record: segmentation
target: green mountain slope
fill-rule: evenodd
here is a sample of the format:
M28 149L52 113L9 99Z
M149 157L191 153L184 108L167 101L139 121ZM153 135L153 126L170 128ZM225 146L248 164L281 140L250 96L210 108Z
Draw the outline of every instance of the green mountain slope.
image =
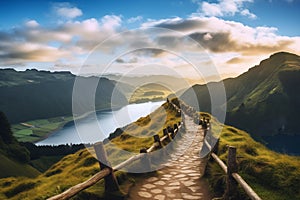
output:
M23 72L18 72L11 69L0 70L0 110L5 112L10 122L15 123L38 119L48 118L68 115L72 115L72 94L74 82L76 77L68 72L51 72L32 70L27 70ZM95 105L96 109L110 108L111 104L111 98L112 94L117 95L119 105L123 105L127 103L125 96L115 87L116 81L111 81L105 78L101 78L96 91L95 100ZM96 77L79 77L78 79L85 83L83 90L82 98L85 98L86 92L88 90L89 84L93 84L99 79Z
M40 173L39 171L28 164L22 163L13 159L10 158L0 153L0 161L1 159L0 166L0 178L15 176L16 177L20 176L25 177L35 177L39 175Z
M291 156L274 152L270 150L260 143L253 140L251 136L246 132L231 126L224 125L218 122L215 118L210 116L212 125L212 134L215 136L219 136L219 142L215 152L219 157L222 160L227 164L228 154L228 146L233 146L237 148L237 154L238 172L252 188L262 199L275 200L299 200L300 198L299 184L300 176L300 156ZM208 178L210 186L213 190L215 196L219 197L223 195L226 188L226 177L224 172L218 164L211 158L206 167L205 177ZM239 191L240 191L234 199L248 199L248 197L240 187ZM202 112L200 116L204 116Z
M300 110L300 89L299 85L300 81L300 57L296 55L284 52L273 54L269 59L264 60L258 65L252 68L247 72L235 78L226 79L223 81L225 88L227 97L227 110L226 123L243 129L251 133L251 135L258 139L262 139L268 142L273 141L276 136L283 136L291 137L291 134L299 140L300 131L298 114ZM206 85L195 85L183 94L181 98L189 104L193 105L190 93L195 91L201 111L211 112L210 105L210 97ZM300 153L295 147L295 143L290 143L286 140L287 144L282 146L279 150L283 150L294 153ZM209 83L212 87L220 83ZM295 138L287 139L293 142ZM275 147L270 144L270 147Z
M237 147L237 151L239 166L239 173L263 199L277 200L294 199L299 199L300 195L298 190L300 177L300 162L299 157L284 155L271 151L261 144L255 141L245 132L235 128L221 124L213 117L208 114L204 115L211 118L212 131L222 129L219 146L218 154L222 160L226 161L227 151L226 145L232 145ZM45 199L54 195L60 193L77 184L86 180L99 171L99 165L96 159L91 154L95 155L92 149L84 149L72 154L68 155L63 158L44 173L35 178L25 178L21 177L0 179L0 199L32 199L33 195L36 199ZM134 152L138 152L141 147L150 147L153 143L152 134L157 131L162 136L162 129L153 125L161 122L162 111L167 111L167 119L163 127L174 124L180 120L173 110L168 109L168 104L165 104L148 116L141 118L135 122L125 127L125 132L112 138L111 142L115 144L115 147L107 147L108 157L113 166L127 158L120 149ZM223 192L224 180L224 174L219 166L214 162L210 162L207 168L206 175L209 179L216 194ZM100 182L78 194L74 199L103 199L104 182ZM136 178L145 178L145 175L139 176L118 171L116 175L122 190L123 189L134 183ZM151 116L151 120L149 122L149 116ZM143 135L144 137L135 137Z
M47 198L60 193L73 186L88 179L100 170L98 161L94 158L95 154L93 148L88 148L66 156L59 161L42 174L35 178L11 177L0 179L0 199L34 199L47 199ZM123 127L124 132L120 136L117 133L119 129L112 133L110 143L106 144L106 149L108 158L112 165L114 166L129 158L131 155L124 153L124 150L137 153L139 152L141 148L150 147L153 143L153 134L157 134L161 137L164 135L162 129L173 125L181 120L181 116L177 116L176 110L173 110L168 103L165 103L148 116L142 117L135 122ZM74 199L108 199L103 197L104 187L104 181L102 180L93 186L79 193ZM126 191L130 185L134 183L133 178L137 175L129 174L125 174L125 172L119 171L116 173L117 179L123 191Z

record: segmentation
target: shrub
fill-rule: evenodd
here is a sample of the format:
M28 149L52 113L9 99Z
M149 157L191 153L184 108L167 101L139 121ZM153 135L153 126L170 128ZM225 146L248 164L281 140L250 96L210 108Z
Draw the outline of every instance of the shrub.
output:
M93 157L89 157L85 159L83 165L83 166L87 167L93 165L99 161Z
M3 193L9 198L10 198L18 194L19 193L29 190L35 187L36 183L32 182L24 182L26 183L21 183L15 187Z

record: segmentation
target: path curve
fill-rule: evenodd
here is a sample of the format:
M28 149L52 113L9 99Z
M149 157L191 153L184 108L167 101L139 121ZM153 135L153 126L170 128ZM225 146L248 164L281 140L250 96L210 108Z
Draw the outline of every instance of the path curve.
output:
M199 155L203 142L203 132L200 128L200 126L194 123L191 117L185 115L185 122L186 130L181 139L177 141L177 146L168 162L166 163L164 167L157 171L156 175L139 181L134 185L129 194L128 200L193 200L210 200L211 198L207 182L202 178L207 160L203 159L200 159ZM189 142L193 137L193 143ZM182 152L185 152L182 156Z

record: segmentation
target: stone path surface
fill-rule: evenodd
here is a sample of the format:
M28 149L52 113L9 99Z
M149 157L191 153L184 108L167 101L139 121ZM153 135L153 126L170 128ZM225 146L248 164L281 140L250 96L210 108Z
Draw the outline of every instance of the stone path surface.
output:
M203 142L203 132L198 125L197 126L189 116L185 116L185 120L186 132L182 134L182 138L177 141L177 146L174 150L169 160L165 163L163 168L159 169L158 172L155 176L137 182L131 190L129 194L128 200L153 200L205 200L211 199L209 192L208 185L205 180L201 178L203 174L206 163L206 160L200 159L199 155Z

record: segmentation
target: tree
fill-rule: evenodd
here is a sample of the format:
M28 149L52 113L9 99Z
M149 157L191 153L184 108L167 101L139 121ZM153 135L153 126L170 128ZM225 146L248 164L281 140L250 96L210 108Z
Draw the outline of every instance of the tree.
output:
M12 134L10 123L9 123L7 118L5 114L1 111L0 112L0 136L2 140L5 144L10 144L16 141L14 137L13 136L13 132Z

